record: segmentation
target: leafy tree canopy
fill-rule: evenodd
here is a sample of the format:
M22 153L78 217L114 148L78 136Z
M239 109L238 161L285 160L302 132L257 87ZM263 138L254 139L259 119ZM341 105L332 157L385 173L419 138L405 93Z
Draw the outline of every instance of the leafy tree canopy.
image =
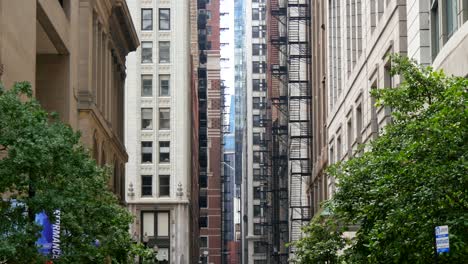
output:
M459 77L448 77L441 71L434 71L429 67L422 67L402 56L392 55L392 73L400 75L403 80L398 88L376 89L371 92L373 97L377 99L377 107L390 107L392 111L392 123L386 126L379 137L366 146L367 151L345 162L336 164L329 168L328 173L337 179L338 189L332 201L333 207L333 219L346 225L360 225L356 235L341 256L342 263L434 263L434 226L449 225L450 253L439 255L438 263L464 263L468 257L468 208L467 189L468 121L467 94L468 79ZM306 231L309 236L321 236L313 229L315 221ZM319 255L320 251L316 250L309 254ZM321 260L313 263L329 263ZM308 245L307 240L300 242Z
M130 213L118 204L118 200L108 188L109 173L107 169L99 167L81 144L79 134L40 107L39 103L33 98L30 83L17 83L11 90L5 90L0 85L0 192L4 198L0 200L0 263L44 263L44 257L39 254L36 244L41 228L35 224L35 214L45 211L51 221L55 221L53 212L58 209L61 211L61 257L53 263L103 263L108 260L117 263L131 263L136 252L142 255L150 254L133 242L128 232L128 227L132 220ZM100 246L94 245L97 239Z

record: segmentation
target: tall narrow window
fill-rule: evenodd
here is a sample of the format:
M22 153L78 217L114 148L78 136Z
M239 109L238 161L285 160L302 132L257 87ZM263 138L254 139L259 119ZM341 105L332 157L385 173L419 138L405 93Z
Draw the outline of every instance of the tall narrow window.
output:
M160 41L159 44L159 63L170 63L170 42L168 41Z
M153 109L151 108L142 108L141 112L142 124L142 129L145 130L152 130L153 128Z
M154 212L144 212L142 213L143 231L143 235L146 236L150 237L154 237L155 233L154 227L155 225L155 217Z
M159 196L161 197L165 197L170 196L170 175L159 175Z
M160 163L166 163L170 162L170 142L165 141L161 141L160 143L159 141L159 159Z
M362 131L362 110L361 105L358 105L357 109L356 107L356 134L358 139L360 140Z
M433 0L431 8L431 42L432 58L434 59L438 53L440 48L440 20L438 4L438 0Z
M159 111L159 130L169 130L170 128L170 109L168 108L160 108Z
M152 96L153 84L153 76L151 75L142 75L141 82L141 93L143 97L150 97Z
M160 8L159 11L159 30L170 30L170 9L164 8Z
M141 12L141 29L144 31L148 31L153 30L153 9L142 9Z
M260 16L259 15L259 9L255 8L253 8L252 11L252 20L259 20Z
M141 63L151 63L153 62L152 58L153 54L152 48L153 50L153 43L148 41L143 41L141 44Z
M170 94L170 75L159 75L159 95L162 96L169 96Z
M262 235L263 231L262 225L259 223L254 223L254 235Z
M353 130L352 122L352 118L349 118L347 124L347 137L348 149L348 153L351 157L352 153L352 147L354 139Z
M160 237L168 237L169 235L169 212L158 212L157 215L157 236Z
M153 147L152 142L148 141L144 141L140 144L142 144L142 163L151 163L153 162L152 157L153 151Z
M142 192L142 196L151 196L152 194L152 175L142 175L142 183L141 185L142 189L141 194Z
M336 146L337 148L337 161L339 162L341 160L342 156L342 145L341 136L338 136L337 139L337 144L336 142L337 146Z
M447 35L447 39L450 38L457 29L458 28L457 19L458 14L457 9L458 11L457 5L457 1L453 0L448 0L450 1L446 1L446 13Z
M260 36L259 31L259 27L257 26L252 26L252 38L259 38Z

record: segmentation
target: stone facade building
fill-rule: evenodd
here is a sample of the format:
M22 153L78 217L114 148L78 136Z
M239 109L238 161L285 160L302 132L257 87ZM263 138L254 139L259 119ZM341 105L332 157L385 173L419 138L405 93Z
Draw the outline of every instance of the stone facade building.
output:
M197 64L191 51L193 30L191 22L194 10L191 10L192 1L148 0L127 0L141 43L141 48L129 55L127 60L128 78L126 82L125 115L125 142L129 155L129 161L126 168L127 174L127 191L126 199L129 209L136 218L131 230L133 236L150 247L158 249L158 259L160 263L188 263L195 253L191 249L193 243L193 216L192 192L193 154L192 150L193 138L193 101L192 92L195 88L193 81L193 63Z
M128 53L136 49L140 44L125 0L101 0L97 1L85 0L74 1L70 0L0 0L0 80L6 87L10 87L17 81L31 81L35 96L46 110L59 113L62 120L82 132L82 140L99 164L113 166L113 175L109 185L122 200L125 192L125 164L128 158L123 142L124 138L124 118L123 114L124 90L124 83L126 76L125 60Z

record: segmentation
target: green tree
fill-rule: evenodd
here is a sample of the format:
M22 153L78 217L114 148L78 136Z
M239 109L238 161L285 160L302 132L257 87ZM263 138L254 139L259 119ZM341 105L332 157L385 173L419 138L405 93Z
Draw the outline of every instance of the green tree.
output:
M434 71L429 67L422 67L402 56L392 55L392 73L400 75L403 81L397 88L372 90L372 95L377 101L377 107L390 107L392 111L392 123L386 126L378 138L366 146L367 151L345 162L333 165L329 169L329 173L337 179L338 189L333 199L335 217L349 225L356 224L360 226L350 247L346 249L343 258L347 263L431 263L435 261L434 246L434 227L441 225L449 225L450 253L439 256L438 263L465 263L468 258L468 210L467 189L468 120L467 95L468 79L459 77L448 77L441 71Z
M117 199L108 188L109 170L98 166L80 142L80 134L58 120L56 115L48 114L32 96L30 83L17 83L10 91L0 86L0 192L3 198L0 202L0 262L13 263L44 263L44 257L39 254L35 243L41 229L35 222L35 214L44 211L55 222L54 211L60 209L61 233L61 257L53 263L102 263L109 261L116 263L130 263L136 254L150 254L132 241L127 228L132 220L131 214L124 208L120 206ZM94 245L97 239L100 246Z
M345 246L349 242L342 235L346 229L337 219L332 216L328 216L320 215L312 220L312 222L302 230L306 234L304 238L293 244L296 248L297 261L301 263L334 264L339 263L339 253Z

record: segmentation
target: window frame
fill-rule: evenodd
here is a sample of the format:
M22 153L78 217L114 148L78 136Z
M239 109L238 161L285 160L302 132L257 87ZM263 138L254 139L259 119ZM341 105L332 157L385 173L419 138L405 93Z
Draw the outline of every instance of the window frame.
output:
M158 62L161 63L171 63L171 46L170 41L159 41L158 44ZM162 56L166 51L168 55ZM166 49L167 47L167 51Z
M170 108L166 107L160 107L158 113L159 121L158 119L159 125L159 131L164 130L166 131L171 129L171 112Z
M141 141L141 164L152 164L154 162L153 157L154 150L153 147L153 142L151 141ZM145 145L144 147L145 142L150 144L150 146L146 146L146 148L151 148L151 152L144 152ZM144 157L145 154L150 155L151 161L147 162L144 162L145 158Z
M170 31L171 29L171 12L170 8L159 8L158 11L158 27L160 31ZM168 11L168 18L163 20L161 17L162 11ZM162 20L164 22L168 22L168 26L167 28L163 28L161 27L162 23L161 24Z
M142 8L141 11L141 31L152 31L153 29L153 24L154 24L153 20L154 16L153 12L153 8ZM151 18L149 19L145 19L144 12L146 11L150 11L151 15ZM150 20L150 27L149 29L145 29L144 26L144 22Z
M158 197L168 197L172 196L169 194L171 193L170 191L171 183L170 185L171 180L170 179L170 175L159 175L158 178ZM161 180L163 177L167 179L168 181L167 185L162 185ZM167 188L167 194L162 195L162 188Z
M151 197L153 194L153 175L141 175L141 196L144 197ZM146 178L144 177L149 178L150 182L150 184L145 184L144 178ZM145 194L145 188L149 188L149 193L150 194ZM146 189L147 190L148 192L148 189Z
M154 129L153 112L153 108L141 108L141 129L144 130L152 130ZM148 111L150 115L150 119L146 119L144 118L145 110L149 110ZM149 120L149 126L144 127L145 121L145 120Z
M170 158L170 141L159 141L159 163L170 163L171 159ZM166 152L162 152L161 149L163 148L168 148L168 151ZM167 159L163 159L163 155L161 154L167 154ZM162 146L163 143L167 143L167 146Z
M153 42L151 41L142 41L141 44L141 64L149 64L153 63ZM145 44L149 44L152 46L144 48ZM145 51L146 51L146 53L150 52L148 53L150 54L145 54ZM146 58L147 57L149 58ZM147 59L144 59L145 58Z
M153 75L151 74L142 74L141 77L141 96L144 97L152 97L153 95ZM149 93L145 93L145 89L148 88L148 87L145 88L145 81L149 81L151 82L150 85ZM146 84L147 87L149 85L147 84Z
M162 97L166 97L170 96L171 92L171 85L170 80L171 82L170 74L160 74L159 77L159 96ZM163 86L162 82L164 81L167 81L167 93L163 93Z

